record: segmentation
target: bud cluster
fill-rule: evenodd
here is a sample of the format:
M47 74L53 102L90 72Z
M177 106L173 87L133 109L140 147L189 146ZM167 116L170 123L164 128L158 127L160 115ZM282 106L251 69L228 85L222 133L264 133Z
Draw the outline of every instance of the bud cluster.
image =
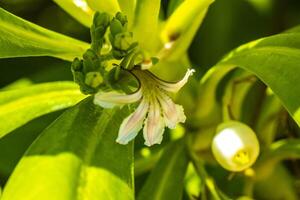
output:
M82 59L76 58L74 60L71 67L75 82L80 86L81 91L85 94L95 94L100 89L104 87L111 86L119 77L120 71L123 69L131 69L137 62L141 62L140 55L141 55L138 50L138 43L133 41L133 33L128 31L127 28L128 21L126 16L119 12L113 17L106 13L97 12L94 17L90 32L91 36L91 48L84 53ZM109 40L111 48L108 52L104 52L104 46ZM116 62L112 64L112 59Z

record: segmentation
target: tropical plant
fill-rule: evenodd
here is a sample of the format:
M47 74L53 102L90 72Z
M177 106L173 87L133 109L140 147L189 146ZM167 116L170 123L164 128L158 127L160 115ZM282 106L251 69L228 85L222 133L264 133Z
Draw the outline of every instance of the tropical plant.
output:
M54 20L66 34L55 32L17 16L0 7L0 67L9 61L32 69L29 76L10 83L0 89L0 175L3 185L1 200L33 200L134 199L144 200L187 199L300 199L297 187L300 151L300 27L294 28L249 42L234 49L211 67L200 67L191 61L191 56L201 54L195 36L214 0L172 0L168 1L152 0L53 0L60 8L61 17L53 20L54 14L51 9L45 14L43 23ZM22 9L39 9L43 4L36 0L20 1L13 2ZM261 4L253 0L251 5L256 5L260 12L264 12L272 3ZM18 73L15 68L11 67L2 75ZM9 9L10 1L4 1L3 6ZM36 70L34 62L39 67L44 66L42 71ZM77 22L69 18L66 13L74 18ZM74 81L69 80L72 73Z

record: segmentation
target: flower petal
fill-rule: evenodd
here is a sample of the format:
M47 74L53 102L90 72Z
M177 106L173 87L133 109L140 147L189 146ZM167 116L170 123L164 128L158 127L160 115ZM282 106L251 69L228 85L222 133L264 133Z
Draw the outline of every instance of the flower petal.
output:
M127 94L119 93L114 91L108 92L99 92L95 95L94 100L94 104L98 105L104 108L111 108L115 106L121 106L121 105L133 103L137 101L142 98L142 90L141 88L136 91L136 92L131 94Z
M134 138L142 128L145 117L148 111L149 105L149 103L143 99L134 113L130 114L127 118L124 119L120 127L117 140L115 141L121 144L126 144Z
M152 100L150 104L149 111L145 124L143 131L143 135L145 140L145 145L150 146L151 146L154 144L160 144L162 140L164 131L164 123L163 119L161 115L160 107L156 99L152 98Z
M176 127L177 123L181 123L180 122L184 123L186 119L186 116L185 116L183 107L174 103L171 98L162 92L161 92L157 95L158 97L158 99L163 111L163 114L166 126L169 128L173 129Z
M159 83L159 87L167 91L175 93L177 92L187 83L188 79L195 71L194 69L188 69L184 77L179 81L174 83L170 82L167 82L160 79L154 75L150 73L153 78Z

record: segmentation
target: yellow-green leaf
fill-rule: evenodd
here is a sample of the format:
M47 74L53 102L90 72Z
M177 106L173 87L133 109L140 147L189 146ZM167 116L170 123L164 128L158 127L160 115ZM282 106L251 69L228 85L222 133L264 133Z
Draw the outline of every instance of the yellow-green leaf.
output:
M78 87L75 83L71 82L52 82L29 86L22 88L7 90L0 92L0 138L4 136L13 130L23 125L29 121L42 115L59 110L69 107L75 104L79 101L85 97L80 91Z
M128 109L117 109L105 110L93 104L92 98L88 98L64 113L51 125L50 125L32 145L17 166L4 189L1 200L30 200L34 199L45 200L98 200L100 199L133 200L133 143L126 145L120 145L115 142L118 133L118 129L123 119L128 113Z
M52 31L46 29L27 21L16 16L0 8L0 58L18 57L35 56L50 56L66 60L72 61L76 57L80 57L85 51L89 46L88 44L77 40Z

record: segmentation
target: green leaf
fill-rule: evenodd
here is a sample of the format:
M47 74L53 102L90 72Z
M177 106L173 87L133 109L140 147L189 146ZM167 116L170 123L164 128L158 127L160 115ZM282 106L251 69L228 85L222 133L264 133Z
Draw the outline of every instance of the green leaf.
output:
M255 182L254 189L255 198L258 199L282 199L295 200L299 199L299 195L297 195L299 189L295 186L296 180L294 179L298 179L282 164L278 164L272 171L270 169L270 175L261 179L261 177L259 177L260 180ZM258 173L257 176L259 176Z
M272 144L268 150L262 155L261 159L264 160L270 160L278 162L279 161L286 159L296 159L300 158L300 139L288 139L284 140L280 140Z
M188 0L181 3L167 20L161 32L161 37L164 43L174 43L168 52L168 58L176 60L186 52L192 41L197 31L203 20L210 5L215 0Z
M299 85L300 75L300 32L294 32L290 33L284 33L277 35L257 40L241 47L226 57L219 65L230 65L239 66L257 75L263 82L267 84L280 99L285 107L293 117L300 127L300 89Z
M120 12L120 7L118 1L119 0L107 0L103 1L97 0L86 0L88 4L92 9L96 11L107 12L111 14L111 15L115 15L119 10Z
M141 191L138 196L138 200L163 200L170 199L174 200L178 199L178 200L182 199L184 177L185 175L188 163L188 158L185 147L184 138L171 144L165 150L161 158L147 180Z
M27 200L31 199L56 200L80 200L87 199L91 200L106 199L112 199L133 200L133 143L126 145L120 145L115 142L120 124L124 118L128 113L127 109L117 109L105 110L93 104L92 98L88 98L72 108L68 110L43 132L39 138L35 141L21 160L10 178L3 192L2 200Z
M134 35L138 40L140 46L145 49L149 51L153 50L156 46L159 40L159 38L157 38L158 24L159 22L160 0L137 0L136 12L134 26L133 31L134 29Z
M254 168L258 178L257 179L261 180L270 175L279 162L289 159L299 159L300 157L300 139L284 139L273 143L270 147L263 152L259 158L254 166Z
M253 73L267 85L271 88L274 93L278 96L282 103L300 127L300 89L299 85L300 75L300 34L299 29L293 29L296 31L291 31L257 40L244 45L243 45L230 53L226 57L207 73L205 77L201 80L202 89L207 88L210 94L204 94L201 101L209 99L210 102L214 102L214 90L223 76L237 66ZM216 101L215 104L211 103L205 107L199 107L199 112L197 114L207 118L208 112L216 107Z
M129 29L130 29L134 21L135 9L136 4L135 0L118 0L120 7L121 11L128 17Z
M168 18L184 0L170 0L168 4L167 11L167 16Z
M50 56L67 60L72 61L76 57L80 57L85 51L89 46L88 44L52 31L46 29L27 21L20 18L0 8L0 58L16 57L37 56Z
M73 17L78 21L84 25L89 28L92 24L94 12L88 5L86 1L87 0L76 0L78 1L70 0L52 0L57 4Z
M1 123L0 128L0 138L4 136L13 130L21 126L31 120L45 114L66 108L71 106L75 104L79 101L85 97L79 90L78 86L72 82L53 82L51 83L47 83L35 85L17 89L7 90L0 92L0 119Z

